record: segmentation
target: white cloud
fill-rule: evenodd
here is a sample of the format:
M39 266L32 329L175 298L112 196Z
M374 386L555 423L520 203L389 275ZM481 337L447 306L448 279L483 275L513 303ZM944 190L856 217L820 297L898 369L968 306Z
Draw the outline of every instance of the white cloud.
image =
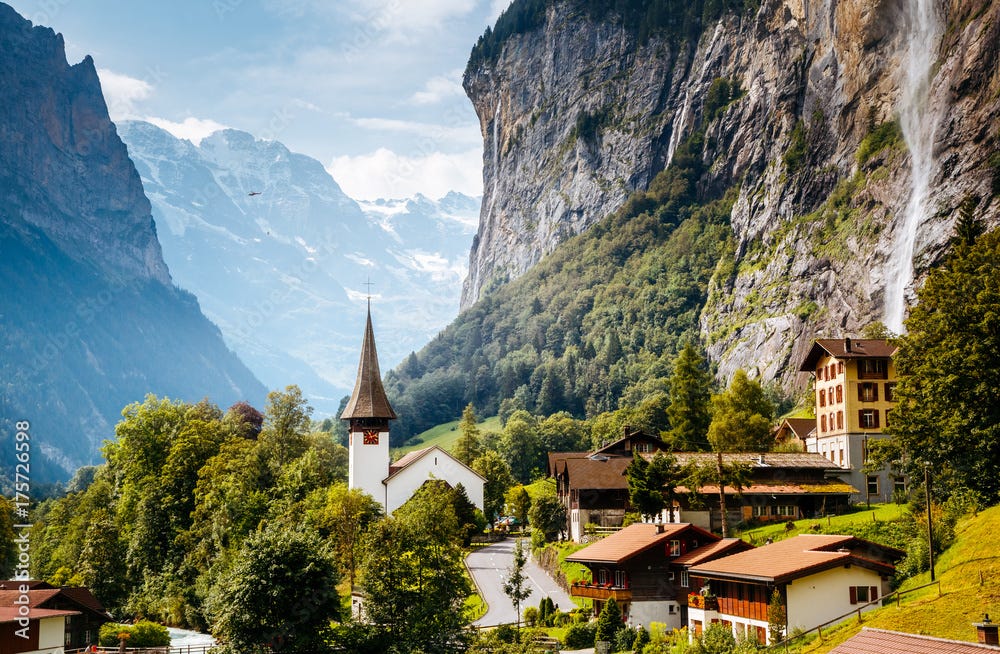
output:
M442 24L449 19L463 16L474 10L477 4L476 0L422 0L418 2L413 0L356 0L362 14L367 14L368 21L378 29L399 35L415 32L421 32L431 29L440 29Z
M478 125L471 123L454 126L443 125L406 120L381 118L348 118L352 123L367 130L410 134L420 136L423 142L446 142L457 145L479 144L483 141Z
M193 117L187 117L181 122L174 122L166 119L155 117L147 117L143 119L170 133L177 138L189 140L195 145L199 145L202 139L217 131L228 128L227 126L210 119L200 119Z
M97 69L102 89L110 116L113 121L138 117L138 110L137 105L151 96L154 88L151 84L141 79L135 78L106 69Z
M424 89L413 94L410 99L413 103L422 105L431 104L436 104L451 97L460 96L464 96L464 90L461 84L458 80L461 76L461 71L456 71L448 76L436 76L428 80L425 84Z
M385 148L380 148L373 153L357 156L343 156L334 158L326 169L350 197L361 200L411 197L419 193L431 198L441 198L450 191L457 191L472 196L482 194L482 150L477 148L454 154L435 152L426 155L412 156L401 155Z

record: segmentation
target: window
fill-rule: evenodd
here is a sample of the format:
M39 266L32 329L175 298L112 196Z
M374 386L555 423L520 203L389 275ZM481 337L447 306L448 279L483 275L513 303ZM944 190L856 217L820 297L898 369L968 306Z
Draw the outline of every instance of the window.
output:
M608 578L608 571L605 569L599 569L598 584L605 585L609 583Z
M763 517L769 515L769 507L766 505L753 505L753 517Z
M838 374L843 374L844 372L844 363L845 362L842 361L838 362Z
M879 412L875 409L861 409L859 412L859 424L862 429L874 429L879 427Z
M844 449L840 447L839 454L839 464L842 468L844 464Z
M796 507L793 505L780 505L776 507L776 514L780 516L787 517L794 517L796 514Z
M879 477L876 475L868 475L867 478L867 489L868 495L879 495Z
M674 604L670 604L669 606L668 604L668 614L675 614L675 610L676 608Z
M885 400L888 402L894 402L894 395L896 384L896 382L889 382L885 384Z
M859 377L870 379L887 379L887 360L883 359L863 359L859 361Z
M827 418L825 414L821 416L821 431L826 433L827 429Z
M878 384L871 382L865 382L858 385L858 399L862 402L874 402L878 401Z
M899 476L893 478L893 482L894 494L904 494L906 490L905 479L906 478Z
M633 450L642 453L648 453L652 452L652 444L647 442L643 443L637 443L633 445Z
M683 587L689 587L690 585L689 572L685 570L681 572L680 579L680 585Z
M872 602L878 600L878 588L875 586L849 586L850 603L855 604Z
M836 372L836 364L832 362L829 364L828 371L828 379L832 379L835 376Z
M625 572L621 570L615 570L615 581L614 585L617 587L626 587L627 581Z
M821 389L819 391L819 406L821 407L825 407L826 405L826 394L825 390Z
M836 421L837 423L837 429L843 429L843 411L838 411L836 415L837 417Z
M839 384L836 387L836 403L843 403L843 386Z
M816 375L818 380L823 381L824 379L825 371L825 367L821 367L817 369Z
M681 552L681 544L679 540L670 540L670 556L680 556Z

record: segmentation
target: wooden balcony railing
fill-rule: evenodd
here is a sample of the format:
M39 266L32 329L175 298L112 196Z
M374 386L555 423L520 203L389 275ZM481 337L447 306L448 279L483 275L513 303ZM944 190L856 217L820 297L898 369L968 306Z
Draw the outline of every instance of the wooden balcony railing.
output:
M618 602L631 600L632 596L631 588L590 583L577 582L572 585L570 595L576 597L603 600L607 600L613 598Z

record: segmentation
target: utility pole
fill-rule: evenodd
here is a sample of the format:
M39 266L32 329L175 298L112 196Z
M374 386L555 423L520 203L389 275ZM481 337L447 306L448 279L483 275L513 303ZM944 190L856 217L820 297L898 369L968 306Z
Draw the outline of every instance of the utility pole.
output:
M935 569L933 545L933 531L931 510L930 469L929 463L925 463L924 467L925 475L925 498L927 518L930 578L931 582L935 582Z

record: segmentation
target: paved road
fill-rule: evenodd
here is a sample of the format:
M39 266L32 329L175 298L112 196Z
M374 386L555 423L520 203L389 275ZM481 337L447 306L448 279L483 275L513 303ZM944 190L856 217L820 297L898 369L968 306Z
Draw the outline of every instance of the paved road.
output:
M471 553L466 560L480 594L488 606L487 614L472 624L476 626L492 626L517 622L517 617L511 600L503 591L503 585L513 567L514 538L509 538L503 541L485 547ZM561 610L568 611L574 606L569 597L543 569L529 556L524 569L532 595L521 604L522 613L527 606L537 606L541 599L548 595ZM526 538L524 544L526 551L531 546Z

